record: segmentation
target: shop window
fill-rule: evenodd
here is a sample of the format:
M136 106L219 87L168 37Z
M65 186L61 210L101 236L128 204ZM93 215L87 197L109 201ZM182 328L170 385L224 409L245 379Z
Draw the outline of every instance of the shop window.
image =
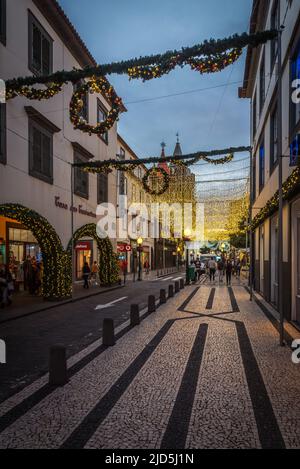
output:
M290 166L295 166L300 163L300 134L297 134L290 146Z
M5 45L6 45L6 0L0 0L0 42Z
M53 184L53 134L34 121L29 119L29 174L48 183Z
M52 73L53 67L53 41L49 35L35 17L29 12L29 69L36 75L48 75Z
M78 196L87 199L89 198L89 174L81 169L80 167L75 167L74 174L74 193ZM74 162L75 164L80 163L86 163L86 158L76 151L74 151Z
M97 188L98 196L98 204L105 203L109 202L108 201L108 175L103 173L99 173L101 174L98 174Z
M107 112L103 106L100 100L98 98L97 103L97 122L100 123L106 120L107 118L108 113ZM108 143L108 132L103 133L105 134L100 135L100 137L107 145Z
M0 163L5 164L6 164L6 104L0 104Z
M276 106L271 115L271 119L270 123L271 125L271 130L270 161L270 167L271 171L273 170L276 165L278 161L279 152L278 143L278 110L277 106Z
M259 190L261 191L263 188L265 184L265 150L264 143L263 141L260 145L259 150Z
M81 109L79 113L79 116L83 118L86 122L89 122L89 93L85 93L82 98L83 103L83 107ZM75 92L85 83L84 80L81 80L75 84L74 85L74 92Z

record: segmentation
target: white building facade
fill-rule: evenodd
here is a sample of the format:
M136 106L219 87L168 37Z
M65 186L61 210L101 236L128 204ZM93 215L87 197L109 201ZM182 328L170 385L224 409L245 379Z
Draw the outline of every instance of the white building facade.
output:
M292 101L293 86L296 79L300 79L300 0L257 0L252 3L251 32L273 29L279 29L283 24L282 41L282 116L278 110L278 41L275 39L256 49L248 49L243 89L239 89L240 97L251 99L251 136L253 149L252 190L253 217L260 215L279 187L278 165L279 157L282 156L283 174L283 182L285 188L289 180L297 174L297 167L300 163L300 105ZM260 220L256 227L254 235L254 288L263 295L265 299L276 307L278 306L278 270L283 269L283 284L281 288L283 299L285 317L294 322L300 324L300 198L299 187L295 186L289 197L285 197L283 213L283 266L278 266L278 206L272 207ZM282 127L282 149L278 143L278 126L281 118Z
M74 232L88 225L96 223L96 207L100 203L109 201L116 205L117 191L117 177L116 172L98 175L85 173L76 168L74 174L74 190L72 207L71 174L71 164L75 162L99 161L115 158L118 150L116 124L104 136L89 135L74 129L70 120L69 109L70 101L76 84L67 83L59 94L49 100L39 101L18 97L1 105L0 176L0 205L11 204L18 204L36 212L46 218L55 231L64 249L66 249L72 237L72 212ZM46 75L59 70L69 70L96 65L95 61L64 12L55 0L0 0L0 78L4 80L33 74ZM2 211L0 218L0 264L9 264L11 256L18 264L28 255L40 255L36 238L27 227L23 227L18 220L12 220ZM110 103L101 95L87 94L82 112L85 119L92 125L104 120L110 109ZM83 263L98 259L96 240L84 235L83 229L83 236L75 242L75 277L80 279ZM112 240L113 247L116 252L116 240Z

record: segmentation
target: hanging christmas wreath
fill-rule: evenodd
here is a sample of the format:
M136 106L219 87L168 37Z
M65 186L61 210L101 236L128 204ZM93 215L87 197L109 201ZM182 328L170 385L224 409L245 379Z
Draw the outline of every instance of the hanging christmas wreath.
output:
M143 187L146 192L151 195L160 195L164 194L167 190L169 186L170 178L168 173L163 168L157 167L153 167L149 169L148 169L142 180ZM149 178L151 178L152 177L158 178L162 179L162 184L160 189L154 189L150 188L149 183Z
M91 135L93 134L102 135L112 128L122 110L122 100L116 94L113 88L105 78L101 77L99 78L93 77L90 81L81 84L72 97L70 104L70 119L73 124L75 129L78 129ZM80 114L84 105L84 98L89 91L92 95L93 93L102 94L111 104L111 109L108 113L107 118L103 121L94 126L89 124Z
M202 74L207 73L215 73L220 71L237 61L242 54L242 49L234 49L230 52L221 53L201 59L193 58L187 59L186 63L190 65L192 70L197 71Z

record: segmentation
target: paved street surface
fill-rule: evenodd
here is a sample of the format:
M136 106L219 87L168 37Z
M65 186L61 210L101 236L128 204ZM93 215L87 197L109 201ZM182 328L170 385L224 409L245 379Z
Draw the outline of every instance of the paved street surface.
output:
M46 374L0 404L0 448L150 448L173 449L194 448L300 448L300 402L299 398L300 366L292 363L290 347L279 348L275 319L266 310L262 303L250 302L248 293L242 284L235 282L232 288L207 283L187 287L156 312L145 317L140 326L130 329L127 325L126 306L134 299L138 302L147 294L151 282L136 285L133 292L125 289L119 290L120 297L128 296L128 303L119 303L111 309L96 311L97 299L91 299L72 307L46 313L39 318L34 317L32 328L25 321L8 324L5 334L15 344L20 339L19 355L28 353L22 347L22 337L30 333L33 338L31 347L36 348L35 355L39 355L39 347L45 352L51 342L48 338L52 331L59 342L72 338L73 352L78 346L80 350L68 360L69 383L62 388L51 388ZM101 318L110 314L118 319L118 342L113 348L102 347L100 336ZM13 368L17 353L13 345L14 351L7 366ZM163 282L152 285L151 290L158 292ZM105 299L101 296L100 304L112 300L109 294ZM76 342L79 337L82 342L80 348ZM93 334L92 339L85 338L88 333Z

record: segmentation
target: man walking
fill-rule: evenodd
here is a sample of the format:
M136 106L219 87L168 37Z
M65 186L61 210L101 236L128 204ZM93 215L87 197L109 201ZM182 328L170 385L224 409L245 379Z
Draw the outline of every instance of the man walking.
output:
M208 263L209 272L210 278L210 283L212 280L215 281L215 277L216 269L217 267L216 262L212 256Z

